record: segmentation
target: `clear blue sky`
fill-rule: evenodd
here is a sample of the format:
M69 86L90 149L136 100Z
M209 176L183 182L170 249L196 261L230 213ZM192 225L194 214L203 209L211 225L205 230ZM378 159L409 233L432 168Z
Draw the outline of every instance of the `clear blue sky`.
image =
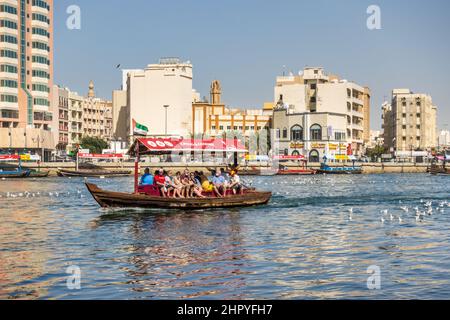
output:
M439 109L438 121L440 129L450 124L450 0L344 0L316 0L312 1L290 0L267 1L263 0L179 0L175 1L131 0L55 0L55 82L83 94L87 92L88 80L94 79L98 96L111 99L111 90L121 88L121 72L115 68L118 63L125 68L142 68L164 56L176 56L194 63L194 87L203 95L208 95L210 81L220 79L224 92L223 99L228 105L242 107L261 107L264 101L272 101L275 77L283 72L283 64L294 73L306 66L323 66L328 72L370 87L372 91L372 129L380 129L380 106L385 96L389 97L393 88L409 88L416 92L430 93ZM369 31L366 26L367 7L374 3L381 7L382 30ZM66 29L67 7L73 4L81 6L82 30Z

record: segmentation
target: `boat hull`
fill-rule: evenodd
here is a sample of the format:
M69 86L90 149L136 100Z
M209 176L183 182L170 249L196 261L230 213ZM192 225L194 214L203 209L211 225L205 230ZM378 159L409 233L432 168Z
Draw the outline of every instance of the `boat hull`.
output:
M84 170L78 170L80 171L72 170L63 170L59 169L57 173L59 177L92 177L96 178L103 177L114 177L129 176L131 173L131 171L100 171L92 170L94 171Z
M278 173L278 175L286 176L287 175L312 175L316 174L316 171L314 170L280 170Z
M194 210L220 208L246 207L266 204L270 201L272 194L271 192L248 191L243 195L230 196L223 198L211 198L179 199L158 197L154 197L142 194L134 194L118 192L114 192L103 190L94 184L86 183L86 187L100 206L104 208L135 208L158 209L173 209Z
M0 173L0 179L4 178L9 179L14 179L27 178L30 173L25 171L23 172L6 172Z
M362 170L326 170L318 169L317 172L317 174L325 174L340 175L357 174L362 174Z

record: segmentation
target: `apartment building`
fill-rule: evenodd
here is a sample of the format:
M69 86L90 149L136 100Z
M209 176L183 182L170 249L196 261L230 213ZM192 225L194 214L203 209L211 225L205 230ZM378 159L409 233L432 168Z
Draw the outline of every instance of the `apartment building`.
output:
M35 151L49 155L54 147L53 135L49 132L52 131L53 115L50 110L50 103L52 99L53 67L53 0L0 0L0 130L0 141L10 141L10 148L16 152ZM7 138L12 136L24 136L13 140ZM5 148L5 145L0 144L0 148Z
M189 136L191 132L192 124L192 96L193 90L192 86L193 70L193 65L189 62L183 62L177 58L163 58L156 64L150 64L143 70L133 70L128 72L126 85L127 93L127 114L128 124L127 129L129 138L133 136L133 130L132 121L134 120L145 126L149 129L148 135L166 135Z
M93 136L98 137L110 142L112 137L113 119L112 102L95 97L94 86L92 80L89 85L89 89L88 96L82 96L74 92L67 88L62 88L55 85L53 89L54 94L52 106L53 113L59 116L53 120L53 126L58 129L53 131L54 138L57 143L56 148L59 155L68 153L78 144L80 143L83 136Z
M429 94L415 94L409 89L394 89L392 93L392 103L383 103L382 110L384 145L392 152L421 151L430 151L437 146L438 139L437 136L437 107L433 105L432 98Z
M342 79L335 75L327 75L322 68L311 68L307 67L297 75L292 75L277 77L275 88L275 107L273 119L273 127L276 132L276 138L280 143L280 153L288 155L300 154L310 158L314 162L325 157L342 159L345 154L362 155L365 150L365 145L370 142L370 102L371 96L370 89L349 81Z

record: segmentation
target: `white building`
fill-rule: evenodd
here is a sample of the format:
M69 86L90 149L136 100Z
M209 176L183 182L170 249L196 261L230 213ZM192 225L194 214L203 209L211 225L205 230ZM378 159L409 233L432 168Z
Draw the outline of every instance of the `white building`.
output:
M325 128L320 132L324 135L319 139L325 141L332 137L339 136L339 142L346 141L351 147L354 154L362 155L364 150L363 146L370 142L370 90L355 83L340 79L336 76L325 74L323 68L305 68L305 70L297 76L293 75L278 77L275 88L275 102L279 111L280 107L286 110L285 116L309 114L316 119L315 115L321 115L330 114L334 120L328 122L321 119L322 123L312 123L307 126L318 125ZM311 152L307 147L309 144L308 135L305 135L305 153ZM311 128L303 126L304 133L308 133ZM277 122L284 122L279 113ZM344 122L335 120L339 117L344 117ZM321 154L325 151L321 150Z
M450 131L446 130L442 130L439 135L439 147L442 148L450 148Z
M192 64L188 62L182 62L178 59L174 58L166 58L160 60L159 64L150 64L143 70L129 72L127 79L127 102L129 115L128 116L129 126L128 131L131 137L133 134L133 128L132 123L133 119L140 124L149 128L149 135L174 135L185 136L190 135L192 119L192 110L193 90L192 85L193 71Z

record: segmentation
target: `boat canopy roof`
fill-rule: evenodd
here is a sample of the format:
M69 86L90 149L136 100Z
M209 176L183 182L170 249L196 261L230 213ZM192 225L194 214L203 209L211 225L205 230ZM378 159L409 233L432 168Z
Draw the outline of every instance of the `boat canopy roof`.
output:
M0 161L19 161L20 158L19 155L0 155Z
M140 155L156 155L169 154L173 152L220 152L243 153L247 153L247 150L243 144L237 139L194 139L172 138L137 138L127 153L131 156L135 156L138 149Z

